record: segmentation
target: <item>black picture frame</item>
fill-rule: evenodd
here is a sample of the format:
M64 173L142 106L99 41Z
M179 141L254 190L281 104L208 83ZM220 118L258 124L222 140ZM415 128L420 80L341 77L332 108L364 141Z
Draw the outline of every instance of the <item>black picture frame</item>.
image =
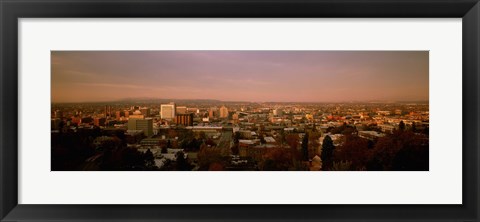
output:
M0 95L0 196L0 221L117 221L121 220L132 221L215 221L367 221L376 220L385 221L479 221L479 139L479 101L480 5L477 0L366 0L242 0L145 0L141 1L129 0L110 1L74 0L0 0L1 24ZM462 18L463 70L462 78L463 110L463 176L463 205L457 205L28 205L18 204L18 156L17 152L18 140L18 22L18 18L73 18L75 17L100 18L147 17L212 17L217 18L236 17L283 18L299 17L400 18L436 18L451 17Z

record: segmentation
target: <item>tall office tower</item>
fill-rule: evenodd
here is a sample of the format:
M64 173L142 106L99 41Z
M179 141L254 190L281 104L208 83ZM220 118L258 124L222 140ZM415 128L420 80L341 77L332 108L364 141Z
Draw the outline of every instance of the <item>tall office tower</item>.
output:
M128 130L142 130L145 136L149 137L153 135L153 119L151 118L130 118L128 121Z
M115 114L117 122L119 119L120 121L121 115L121 111L116 111Z
M225 106L222 106L220 109L220 118L228 118L229 115L228 110Z
M162 119L169 120L173 120L175 117L175 104L173 103L169 103L171 104L161 104L160 114Z
M112 111L112 107L111 106L105 105L105 118L108 116L113 116L112 113L113 115Z
M211 107L209 110L209 118L213 118L217 116L218 116L218 108L216 107Z
M149 117L150 115L150 108L144 107L140 108L140 112L146 117Z
M176 108L176 112L177 116L179 114L186 114L187 112L187 107L185 106L179 106L177 107Z
M109 115L108 105L105 105L104 117L107 118L110 114Z
M124 115L127 119L128 117L129 119L130 111L127 110L125 112L124 110Z
M179 125L189 126L193 126L193 113L189 113L191 114L177 114L175 117L175 123Z

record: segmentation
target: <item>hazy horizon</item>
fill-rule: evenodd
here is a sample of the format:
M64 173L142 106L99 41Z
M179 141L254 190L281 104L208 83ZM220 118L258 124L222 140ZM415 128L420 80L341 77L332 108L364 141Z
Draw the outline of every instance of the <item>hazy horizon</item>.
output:
M52 78L51 76L52 103L107 102L112 102L135 98L183 100L211 100L247 102L287 102L310 103L390 101L429 101L429 88L428 51L51 51L51 58Z
M124 102L125 103L136 102L140 101L141 102L160 101L164 102L169 101L167 102L186 101L213 101L229 103L237 103L235 102L242 103L320 103L318 104L325 103L367 103L428 103L430 100L402 100L404 101L396 100L382 100L384 101L376 100L352 101L307 101L303 102L293 101L251 101L229 100L221 100L205 98L206 99L187 99L165 98L122 98L115 100L93 101L64 102L51 102L56 104L69 103L120 103Z

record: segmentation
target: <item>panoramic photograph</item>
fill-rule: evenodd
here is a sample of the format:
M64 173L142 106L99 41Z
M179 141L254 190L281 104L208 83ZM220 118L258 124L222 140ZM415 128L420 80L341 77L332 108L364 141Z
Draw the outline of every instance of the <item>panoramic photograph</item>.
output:
M282 50L268 51L214 50L181 51L51 51L51 171L429 171L429 51L302 51Z

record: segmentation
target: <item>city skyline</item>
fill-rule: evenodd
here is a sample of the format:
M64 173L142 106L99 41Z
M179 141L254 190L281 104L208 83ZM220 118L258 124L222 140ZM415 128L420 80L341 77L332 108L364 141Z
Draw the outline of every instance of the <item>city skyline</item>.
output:
M429 93L428 51L422 51L51 51L52 82L52 103L75 102L102 102L123 100L129 98L185 100L210 99L224 101L265 102L306 102L391 101L428 101Z

